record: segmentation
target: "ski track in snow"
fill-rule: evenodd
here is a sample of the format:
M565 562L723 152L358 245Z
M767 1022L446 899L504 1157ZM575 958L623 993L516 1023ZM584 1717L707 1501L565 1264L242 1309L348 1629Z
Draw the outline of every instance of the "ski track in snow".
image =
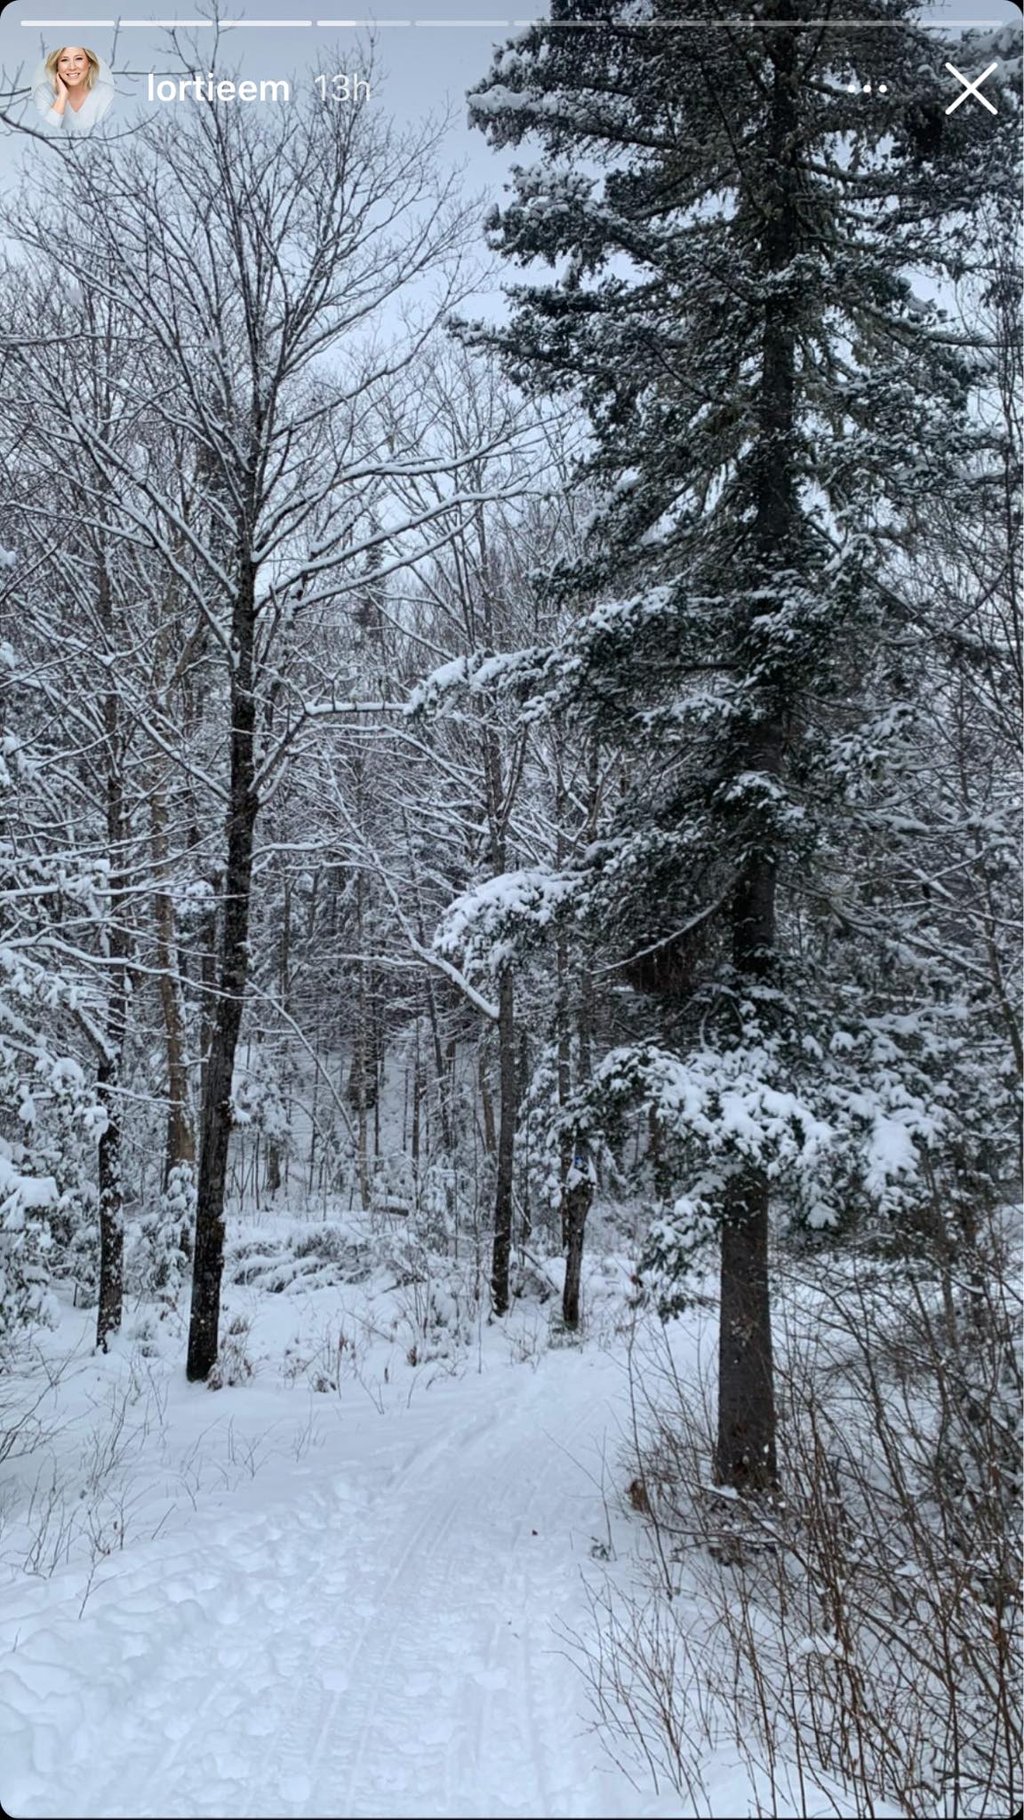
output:
M571 1459L609 1424L608 1376L565 1354L503 1382L471 1378L384 1421L367 1411L360 1426L371 1445L355 1456L363 1470L297 1478L293 1500L279 1481L261 1513L198 1519L188 1542L147 1544L93 1591L79 1620L80 1594L3 1624L0 1664L0 1743L5 1799L18 1816L241 1815L264 1816L567 1816L639 1811L599 1772L600 1746L588 1733L582 1684L562 1658L552 1620L579 1600L579 1570L594 1523L598 1492Z

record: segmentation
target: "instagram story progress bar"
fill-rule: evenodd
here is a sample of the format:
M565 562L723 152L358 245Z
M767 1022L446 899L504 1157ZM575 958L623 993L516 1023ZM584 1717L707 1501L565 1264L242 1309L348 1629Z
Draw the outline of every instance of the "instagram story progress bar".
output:
M424 18L232 19L216 21L219 30L289 30L312 29L338 30L393 29L525 29L535 26L550 30L583 31L593 29L591 22L550 20L545 18ZM214 20L184 17L163 19L119 16L106 18L26 18L18 22L24 27L50 29L70 27L100 29L214 29ZM746 25L766 30L774 29L835 27L836 21L828 18L766 21L735 16L716 21L658 20L632 22L629 29L668 31L704 30L718 22L725 29ZM917 22L923 28L943 31L997 27L1007 22L995 17ZM842 30L861 29L877 31L883 22L876 20L842 20Z

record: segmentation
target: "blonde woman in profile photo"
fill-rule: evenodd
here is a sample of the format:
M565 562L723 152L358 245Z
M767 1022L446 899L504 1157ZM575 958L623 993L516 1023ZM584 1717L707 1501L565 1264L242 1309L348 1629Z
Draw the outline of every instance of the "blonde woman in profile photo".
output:
M33 84L33 99L46 124L53 129L79 135L89 133L108 111L116 92L110 68L91 50L83 47L65 46L51 52L37 71Z

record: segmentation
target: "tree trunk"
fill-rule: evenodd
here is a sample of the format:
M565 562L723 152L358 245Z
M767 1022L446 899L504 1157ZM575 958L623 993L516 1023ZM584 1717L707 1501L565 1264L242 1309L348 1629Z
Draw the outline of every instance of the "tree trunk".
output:
M254 831L258 805L255 792L253 658L255 618L255 571L246 562L232 616L230 791L227 827L227 857L218 986L204 1081L196 1220L196 1236L186 1376L192 1381L205 1379L217 1357L221 1282L223 1268L225 1187L231 1122L231 1096L234 1066L248 970L248 936Z
M516 1081L516 1110L522 1105L528 1090L530 1077L529 1062L529 1032L522 1023L519 1030ZM519 1236L519 1245L524 1248L531 1239L533 1226L530 1194L530 1181L528 1168L522 1172Z
M98 1143L98 1174L100 1241L100 1264L96 1343L105 1353L109 1334L120 1330L123 1304L123 1194L121 1144L121 1119L118 1098L121 1056L118 1052L102 1059L97 1074L98 1097L106 1112L107 1123Z
M357 1166L360 1202L363 1211L368 1211L371 1204L371 1191L368 1144L368 1099L366 1089L367 1056L366 1049L366 1014L365 995L361 985L357 1000L357 1020L353 1043L353 1052L349 1076L349 1101L354 1104L357 1117Z
M723 1209L719 1357L719 1401L715 1472L717 1482L745 1492L771 1488L777 1480L771 1317L768 1277L769 1188L764 1172L748 1167L729 1184ZM795 410L796 297L792 286L780 282L764 304L755 478L756 516L754 530L762 613L766 611L763 597L777 574L787 587L798 518ZM770 122L764 157L764 255L768 271L785 272L798 251L799 128L796 38L790 31L772 35L773 88ZM751 827L744 837L747 854L730 906L733 966L739 994L770 977L774 965L776 872L772 850L776 837L771 826ZM735 773L778 774L781 770L786 701L773 685L770 666L751 641L754 629L749 621L741 630L740 650L758 673L761 712L736 749Z
M210 907L198 923L196 942L200 957L199 974L201 987L200 1008L200 1067L199 1100L200 1110L205 1103L207 1067L212 1046L216 1008L219 937L223 875L218 869L206 879L211 891Z
M502 975L499 990L499 1012L498 1027L499 1053L500 1113L492 1259L491 1292L493 1313L503 1315L508 1309L513 1204L512 1194L516 1105L516 1070L513 975L508 967Z
M106 1352L109 1333L120 1330L123 1305L123 1179L122 1170L120 1080L127 1021L128 982L127 977L128 940L124 880L126 830L125 825L119 700L113 687L104 696L107 843L110 895L104 946L108 965L105 1049L97 1073L98 1097L106 1114L106 1124L98 1143L100 1258L96 1344ZM100 609L107 634L112 634L112 609L109 580L105 568L101 576Z
M564 931L560 927L555 943L556 979L555 1009L556 1031L556 1089L559 1112L564 1115L571 1093L571 1047L568 942ZM573 1148L569 1134L563 1130L559 1142L560 1221L562 1248L567 1249L569 1242L569 1217L567 1184L572 1163ZM561 849L561 833L559 829L559 849Z
M586 1219L592 1202L594 1190L589 1154L581 1145L573 1155L569 1177L563 1198L563 1224L566 1246L566 1269L563 1292L562 1311L564 1325L571 1330L578 1329L580 1314L580 1284Z
M278 991L281 1005L286 1017L290 1012L290 950L291 890L287 873L283 879L282 898L281 931L278 955ZM273 1196L277 1194L282 1184L282 1147L276 1136L268 1136L265 1184L268 1193Z
M450 1164L453 1145L453 1135L446 1064L436 997L432 981L428 979L425 987L434 1063L436 1086L436 1102L441 1129L442 1147L446 1165Z
M482 1115L484 1148L488 1155L494 1155L497 1149L497 1135L494 1112L493 1098L490 1087L487 1058L482 1048L479 1060L479 1083Z
M769 1489L777 1480L771 1315L768 1276L769 1186L765 1173L750 1165L735 1177L726 1189L721 1246L718 1431L715 1461L715 1481L743 1492ZM734 893L731 908L734 972L740 992L764 981L772 970L775 935L776 868L769 858L751 857ZM778 769L779 759L774 730L768 729L750 760L752 768L765 771Z
M719 1339L719 1402L714 1481L742 1492L772 1489L777 1483L772 1337L768 1276L768 1182L762 1174L753 1172L734 1186L726 1203L721 1242L721 1305Z
M194 1131L189 1113L187 1068L185 1064L184 1015L176 962L177 949L173 901L168 891L158 889L154 894L154 945L164 1029L167 1072L167 1117L163 1185L165 1191L176 1166L184 1162L193 1163L195 1156ZM160 880L167 863L166 804L162 779L154 781L151 793L151 848L155 877Z

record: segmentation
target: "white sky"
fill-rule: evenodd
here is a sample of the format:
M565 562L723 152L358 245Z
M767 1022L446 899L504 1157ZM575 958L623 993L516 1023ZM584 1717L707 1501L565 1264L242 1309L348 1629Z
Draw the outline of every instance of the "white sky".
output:
M358 21L376 20L378 49L373 101L401 118L419 118L453 102L454 120L448 143L452 162L463 168L466 196L480 202L481 219L489 203L500 199L508 167L533 155L528 144L499 153L492 151L481 131L468 128L464 92L487 74L493 51L533 17L548 14L547 0L427 0L324 0L305 6L284 0L220 0L224 15L241 23L223 38L216 60L216 74L238 78L287 77L294 82L311 81L313 71L333 48L337 70L356 75L366 67L359 49L367 32L317 24L318 10L337 20L352 11ZM22 88L25 121L40 125L27 88L43 55L63 43L86 44L113 65L118 84L118 125L126 124L142 109L166 106L145 101L146 75L182 71L169 49L167 32L152 21L200 19L197 0L144 0L107 9L104 0L9 0L0 17L0 91ZM921 8L921 17L947 23L1020 24L1021 14L1011 0L933 0ZM0 126L0 185L10 184L18 168L44 167L45 148ZM210 68L209 29L195 31L196 69L203 74ZM478 304L487 315L499 303L495 292ZM951 77L951 94L959 92Z
M248 77L293 76L315 64L326 49L337 47L339 70L358 71L360 32L297 24L325 11L331 19L348 15L377 20L382 72L374 97L399 115L420 116L450 98L456 102L459 122L452 134L452 155L457 161L468 160L470 187L500 187L500 169L482 134L465 126L464 93L487 73L493 47L506 41L516 26L548 10L546 3L532 6L528 0L431 0L421 7L416 0L345 0L302 6L283 0L223 0L225 14L241 22L217 59L222 74L230 61ZM193 0L168 0L107 8L101 0L10 0L0 16L0 66L5 91L19 67L24 84L45 52L64 42L84 42L113 63L124 103L139 102L145 86L140 72L168 70L167 34L144 21L172 18L186 20L199 15ZM934 0L921 8L923 18L1019 24L1021 15L1011 0ZM0 150L0 169L10 167ZM198 46L208 34L200 31L195 38Z

